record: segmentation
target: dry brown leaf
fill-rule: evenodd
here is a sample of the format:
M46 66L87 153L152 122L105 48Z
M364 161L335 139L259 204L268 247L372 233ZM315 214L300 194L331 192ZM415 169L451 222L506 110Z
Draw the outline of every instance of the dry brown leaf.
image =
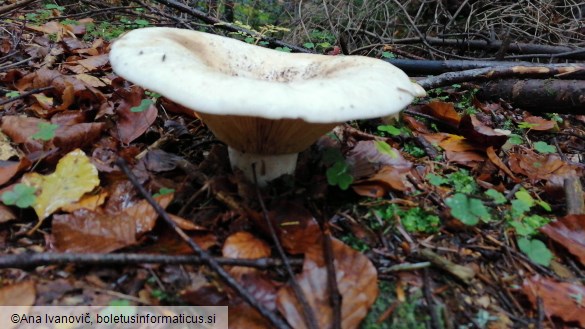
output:
M516 182L520 181L503 162L498 156L495 151L493 146L489 146L486 150L486 153L491 162L505 173L513 180Z
M531 124L530 130L544 131L558 131L559 129L556 122L554 121L545 119L541 117L535 116L528 116L523 119L523 121Z
M158 215L145 199L121 211L105 207L105 211L92 211L85 209L77 210L73 214L53 215L52 232L57 250L64 252L110 252L136 243L138 237L152 229L156 222ZM173 194L167 194L155 198L164 209L172 200Z
M475 115L465 115L461 120L459 124L459 131L466 139L466 140L476 144L484 148L488 146L492 146L498 148L505 144L508 139L507 135L499 131L497 131L481 122Z
M577 257L584 266L585 264L585 215L568 215L544 226L539 230L548 236L553 240L566 248L569 252Z
M92 56L87 58L66 63L68 64L67 68L73 72L78 74L90 72L95 70L103 66L108 63L108 54L99 54L101 55ZM71 65L75 63L77 65Z
M34 304L36 297L36 289L34 281L24 281L22 282L16 283L4 286L0 288L0 306L30 306Z
M344 329L357 328L366 315L369 309L374 302L378 294L377 273L375 268L366 256L352 249L340 241L333 239L332 242L334 262L337 283L342 299L342 322L340 326ZM323 258L323 248L314 248L306 254L303 266L303 272L298 276L297 280L309 303L317 316L319 328L330 328L332 323L332 310L330 305L327 280L328 280L327 270ZM279 290L277 304L279 310L293 328L306 328L299 303L289 285Z
M140 105L143 98L144 93L141 88L135 86L128 90L120 90L119 93L123 94L123 98L116 111L118 118L114 135L117 136L122 143L128 144L143 134L150 127L157 117L157 110L155 106L151 104L146 110L139 112L131 112L132 108Z
M545 278L538 276L534 276L523 281L522 291L525 293L535 309L538 307L538 298L542 299L544 313L549 317L558 317L567 322L577 322L581 327L585 327L585 312L583 312L583 306L582 298L585 294L585 287L579 284L573 283L558 282L551 279Z
M231 235L227 238L222 249L223 257L243 259L254 259L268 257L271 253L270 246L265 242L257 238L250 233L241 231L243 232L238 232ZM229 271L235 278L241 279L244 274L254 273L258 271L257 269L248 267L235 266L229 269Z
M17 218L13 211L9 208L6 206L2 204L0 204L0 224L3 223L13 220Z
M297 203L286 201L280 201L271 205L271 210L268 215L277 231L279 238L284 249L288 253L294 255L304 254L307 250L312 248L321 244L322 232L317 222L311 213L305 208Z
M94 211L95 210L102 205L103 205L108 195L106 191L99 192L101 193L90 195L84 195L79 201L61 207L62 211L71 213L77 210L81 209L85 209Z
M457 112L454 108L453 103L449 103L438 101L432 101L422 108L423 112L430 115L443 122L453 127L457 127L461 119L460 115Z

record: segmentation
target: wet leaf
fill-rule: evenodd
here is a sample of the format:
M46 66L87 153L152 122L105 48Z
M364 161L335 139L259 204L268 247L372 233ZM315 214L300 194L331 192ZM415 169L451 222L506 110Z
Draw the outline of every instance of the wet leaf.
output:
M24 175L22 181L25 184L35 188L37 197L36 201L33 206L40 220L45 218L63 206L78 201L85 193L94 189L99 183L98 173L96 168L82 150L74 150L63 157L59 162L54 173L45 176L35 173L29 173Z
M582 311L585 305L583 298L585 295L585 286L575 283L558 282L554 280L537 276L523 280L522 290L528 297L534 309L538 309L538 298L542 299L544 313L548 317L558 317L567 322L577 322L581 327L585 327L585 312Z
M568 215L557 220L542 227L540 231L556 242L564 247L572 254L576 256L583 265L585 265L585 215Z
M352 249L338 240L332 240L334 262L337 284L343 301L341 312L342 322L341 327L345 329L357 328L366 315L369 309L374 302L378 294L377 275L375 268L366 256ZM330 306L327 282L328 278L327 271L323 257L323 248L314 248L307 253L303 266L303 271L297 278L298 282L306 296L317 317L319 328L330 328L332 323L332 310ZM277 306L292 327L301 329L306 328L299 304L291 288L288 286L281 289L278 293Z
M316 220L309 210L294 202L286 201L280 201L271 205L271 209L268 215L276 230L283 247L287 253L295 255L304 254L311 248L318 247L321 243L322 232Z

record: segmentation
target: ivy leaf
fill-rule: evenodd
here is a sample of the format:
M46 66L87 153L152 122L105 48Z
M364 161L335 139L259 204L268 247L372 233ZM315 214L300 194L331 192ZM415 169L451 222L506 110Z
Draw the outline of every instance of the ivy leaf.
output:
M458 193L447 199L444 201L451 209L451 214L465 224L471 226L476 225L481 220L485 222L489 221L491 218L487 208L485 206L480 200L473 198L469 198L466 194Z
M38 131L30 137L33 139L45 141L48 141L55 137L55 133L59 125L53 124L46 122L41 122L37 125Z
M0 196L4 204L9 205L15 205L20 208L26 208L31 206L35 203L36 199L35 193L36 189L33 187L21 183L14 186L13 190L5 192Z
M494 189L490 189L485 192L485 195L493 199L493 202L498 205L503 204L505 204L507 201L506 197L500 192Z
M350 186L353 181L353 177L349 173L349 164L340 161L335 163L332 167L328 168L326 172L326 176L329 184L334 186L337 185L340 189L345 190Z
M531 240L527 238L523 237L518 239L517 243L519 248L523 253L527 255L530 260L537 264L545 266L549 266L551 262L553 255L543 242L537 239Z
M147 110L153 103L154 102L150 99L143 99L139 105L131 108L130 111L135 113L139 112L143 112Z

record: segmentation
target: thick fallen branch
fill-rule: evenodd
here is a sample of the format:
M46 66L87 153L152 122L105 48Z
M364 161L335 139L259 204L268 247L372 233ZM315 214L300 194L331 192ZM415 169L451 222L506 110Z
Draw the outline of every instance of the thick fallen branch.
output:
M499 79L480 84L480 90L477 96L481 99L494 100L503 99L513 104L518 107L531 112L549 112L579 114L585 114L585 80L532 79Z
M382 59L387 62L397 66L411 76L434 75L443 73L490 67L501 67L516 66L520 65L525 66L547 66L546 64L542 64L526 62L502 61L491 61L479 60L475 61L469 60L424 60L402 59Z
M313 52L305 48L290 44L278 39L263 35L255 31L249 30L231 23L222 21L214 17L208 15L201 11L174 0L154 0L154 1L162 4L179 11L185 13L192 15L198 19L208 24L212 24L216 27L232 32L241 32L264 41L265 41L274 46L290 48L293 52L309 53Z
M14 3L2 6L0 6L0 15L7 13L15 9L20 8L26 6L31 3L36 1L38 0L22 0L24 1Z
M507 49L509 53L534 54L534 57L566 58L575 59L585 59L585 49L581 48L564 46L556 46L513 42L509 44ZM413 38L388 40L383 40L389 43L398 44L415 44L425 42L431 45L438 46L446 46L459 48L480 49L496 51L500 50L503 42L499 40L472 40L446 39L434 37L430 37L420 38L417 37Z
M451 85L457 83L479 80L499 79L516 77L531 78L555 78L561 76L565 78L571 78L585 74L585 65L581 64L554 64L546 66L506 66L492 67L445 73L440 75L419 80L418 83L427 90L439 87Z
M87 265L99 265L104 266L119 265L142 264L203 264L201 258L193 255L164 255L144 254L122 253L112 254L90 253L37 253L31 254L28 253L24 254L4 255L0 256L0 268L27 268L48 265L64 264ZM277 259L270 258L248 259L220 258L216 258L217 263L223 266L242 266L263 269L268 269L277 266L282 266L282 261ZM289 260L294 266L302 265L302 259L291 259Z

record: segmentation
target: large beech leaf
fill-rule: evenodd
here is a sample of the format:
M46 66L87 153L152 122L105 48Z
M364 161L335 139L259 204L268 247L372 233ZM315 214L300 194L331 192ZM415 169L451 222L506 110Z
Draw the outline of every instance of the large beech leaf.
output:
M555 316L560 318L567 322L575 322L579 323L580 327L585 327L585 313L583 310L582 298L585 294L585 287L579 284L573 283L558 282L551 279L535 276L524 280L522 288L523 292L527 295L534 308L538 309L538 298L542 299L543 309L547 317L551 317Z
M270 247L264 241L257 238L253 235L247 232L237 232L227 238L222 249L223 257L231 258L254 259L268 257L271 253ZM257 269L247 267L235 266L228 271L234 276L238 278L247 273L252 273L257 272Z
M55 172L48 175L41 175L37 173L29 173L24 175L22 179L22 183L36 188L37 198L33 206L40 220L44 219L62 207L77 201L86 193L92 190L99 185L98 171L83 151L76 149L63 157L57 165Z
M136 243L139 237L153 228L156 223L158 215L145 199L123 210L111 209L93 211L86 209L75 210L72 214L55 215L52 222L52 230L56 249L63 252L110 252ZM173 194L167 194L154 198L163 208L167 206L173 198Z
M357 328L367 314L368 310L378 296L377 271L367 257L351 248L340 241L333 239L332 245L336 278L339 290L343 300L341 311L342 320L341 327L345 329ZM328 276L322 248L316 246L305 255L302 273L297 276L297 280L317 318L319 328L331 328L333 317L329 299L328 284ZM289 285L279 290L277 302L278 308L293 328L306 328L299 303Z
M544 226L539 230L556 242L567 248L568 251L577 257L584 266L585 264L585 215L569 215Z

